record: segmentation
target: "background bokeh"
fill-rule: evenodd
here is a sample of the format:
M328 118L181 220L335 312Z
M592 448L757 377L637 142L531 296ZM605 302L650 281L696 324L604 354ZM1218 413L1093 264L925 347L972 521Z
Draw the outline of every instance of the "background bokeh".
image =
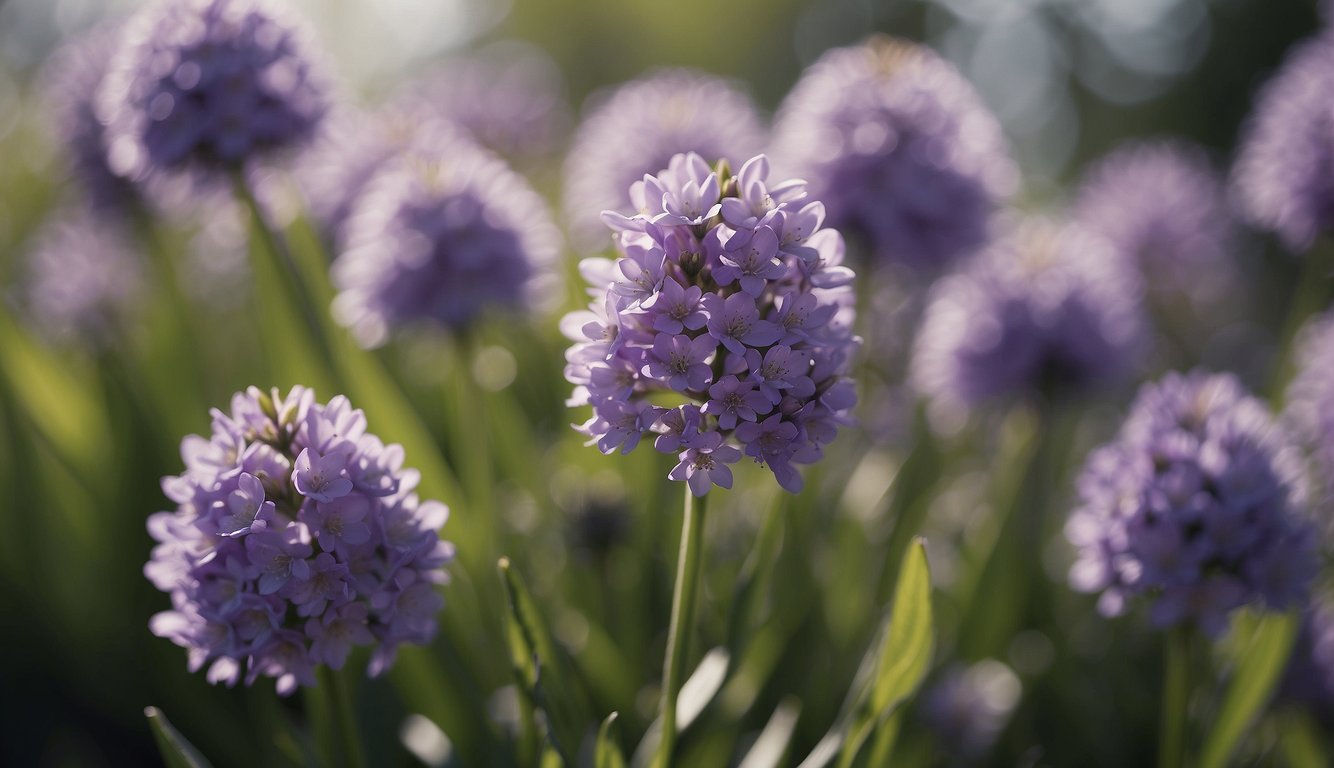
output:
M959 67L1003 123L1024 177L1020 205L1036 209L1062 204L1085 165L1128 138L1168 135L1196 140L1225 168L1255 92L1291 44L1319 27L1317 4L1290 0L905 0L300 0L350 99L373 98L435 60L501 40L525 40L555 60L574 110L598 90L663 66L688 66L736 79L771 113L807 64L829 47L851 44L879 31L926 42ZM141 709L156 704L217 764L288 764L301 747L275 748L270 723L302 720L301 702L277 702L267 686L227 691L186 673L183 650L149 634L146 621L167 602L141 575L151 545L143 518L166 505L157 480L179 471L179 436L207 429L206 409L272 374L254 353L265 321L245 307L246 278L219 283L216 251L208 251L186 282L212 286L192 318L209 358L200 366L171 355L162 311L151 297L131 341L109 352L21 344L4 318L5 387L0 393L0 763L7 765L137 765L158 760ZM498 438L492 486L498 550L513 553L596 699L592 715L619 708L628 749L652 718L656 677L670 602L679 494L656 455L603 459L569 431L560 334L496 320L468 348L434 337L403 340L376 355L403 384L451 463L468 463L459 398L501 392L483 417ZM849 436L851 463L816 477L805 494L785 501L788 520L773 554L761 550L777 491L746 472L712 516L701 649L729 643L732 585L755 558L777 558L767 590L784 598L761 608L764 649L753 676L738 675L719 696L729 725L693 734L687 746L705 764L754 735L791 692L802 692L794 755L816 743L836 711L885 598L879 547L898 532L871 514L902 454L891 444ZM1142 765L1152 753L1156 680L1118 674L1158 654L1150 638L1094 619L1085 597L1061 594L1042 621L1082 617L1058 640L1038 622L996 648L951 637L961 620L942 604L945 646L963 646L962 659L1001 656L1025 683L1024 701L995 756L995 765ZM412 764L398 737L406 714L420 711L462 726L449 734L461 753L486 754L513 710L505 655L496 653L500 591L485 551L462 556L482 572L458 573L440 646L399 666L407 679L362 686L357 705L376 764ZM0 0L0 286L16 308L26 244L58 197L56 148L42 123L34 73L61 40L137 6L124 0ZM941 447L950 478L925 499L940 542L976 536L976 510L1014 492L1003 463L1031 439L1033 416L1020 410ZM1255 304L1236 332L1262 350L1279 325L1300 264L1263 237L1253 237L1237 249ZM1126 401L1124 391L1090 407L1094 418L1067 425L1069 445L1086 447L1107 437ZM966 558L944 546L931 550L938 585L971 579ZM561 181L558 153L523 170L554 200ZM1054 510L1068 508L1070 465L1037 483ZM43 425L53 422L83 449L76 463L52 446ZM444 711L470 695L491 713L490 726ZM1234 364L1253 386L1267 382L1264 352ZM194 232L165 232L157 247L175 253L197 247ZM1037 553L1059 593L1068 555ZM470 520L463 501L450 500L456 512L444 535ZM457 371L471 372L472 388L456 389Z

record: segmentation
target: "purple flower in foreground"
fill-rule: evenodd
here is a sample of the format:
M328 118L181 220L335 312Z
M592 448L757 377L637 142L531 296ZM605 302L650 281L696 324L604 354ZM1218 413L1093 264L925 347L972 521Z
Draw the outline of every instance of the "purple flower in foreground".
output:
M96 99L98 116L105 123L108 164L118 175L141 181L152 169L177 170L188 166L216 170L235 169L253 157L298 146L312 137L327 109L326 87L309 51L304 26L269 0L163 0L143 8L124 27L118 53L111 62Z
M1277 233L1288 247L1299 252L1310 248L1318 235L1334 228L1334 88L1329 73L1334 67L1334 36L1326 32L1291 49L1278 73L1262 88L1241 142L1232 175L1233 191L1241 211L1252 224Z
M1130 372L1142 349L1145 326L1141 285L1136 274L1119 262L1104 241L1076 227L1062 227L1042 219L1025 222L953 276L943 279L932 291L914 351L911 374L915 389L949 407L973 407L991 399L1054 390L1084 390L1121 380Z
M629 215L637 212L624 192L647 174L658 174L678 154L693 152L708 160L726 159L736 163L760 150L764 131L759 113L750 98L726 80L689 70L664 70L620 86L614 91L594 96L577 131L565 162L563 200L573 242L580 248L600 247L607 241L597 215L608 208ZM652 215L676 216L657 199L646 201ZM692 194L682 186L672 193L688 198Z
M374 645L370 673L379 674L390 664L400 643L426 644L435 633L435 613L443 603L435 588L447 580L443 567L453 557L453 547L437 537L447 513L442 504L420 501L414 490L420 475L401 468L401 450L366 433L364 415L340 396L321 406L310 390L297 386L286 397L252 388L233 397L230 411L213 410L212 438L188 437L181 443L186 472L163 480L164 491L179 508L150 516L147 529L158 544L144 570L150 582L171 596L172 609L152 617L151 630L188 649L191 672L207 666L209 683L252 683L260 676L276 678L279 694L288 695L300 685L315 685L315 664L342 667L352 646Z
M796 493L803 480L791 464L816 462L841 425L847 423L856 400L848 374L852 354L861 341L852 335L851 272L841 265L842 243L837 231L820 229L821 215L807 202L800 182L767 185L767 159L751 158L734 177L724 161L711 170L698 155L673 157L666 171L633 184L629 194L643 210L632 218L610 210L602 217L614 232L620 256L615 262L593 257L580 264L594 298L587 311L569 314L561 327L574 343L567 353L566 377L575 386L570 405L592 405L593 416L577 428L605 453L632 450L644 436L653 435L656 450L679 457L668 477L687 483L692 493L703 496L711 486L731 487L731 465L744 454L769 467L782 487ZM651 404L670 391L686 401L672 408Z
M875 37L862 44L828 51L807 70L780 107L774 126L773 156L782 169L809 181L812 196L824 202L830 225L863 242L873 258L930 270L942 269L987 242L993 209L1016 187L1017 172L1007 153L1001 127L965 78L951 65L925 46L886 37Z
M1150 621L1159 628L1193 623L1214 636L1224 630L1231 610L1259 600L1274 610L1302 601L1316 568L1312 532L1305 516L1300 459L1286 432L1276 425L1265 405L1246 393L1234 376L1195 373L1170 375L1142 388L1116 439L1090 454L1079 480L1079 504L1066 525L1066 535L1080 552L1069 579L1076 590L1101 593L1098 605L1103 615L1118 615L1136 595L1150 598Z
M333 282L340 291L333 304L334 317L369 347L384 344L393 329L417 323L435 323L455 329L467 327L489 310L527 310L547 297L559 248L559 234L551 222L544 202L520 176L498 158L461 135L441 127L429 136L419 137L407 151L378 173L370 188L356 201L344 247L332 267Z
M728 489L732 487L733 475L728 465L741 459L741 452L734 447L723 444L723 436L717 432L709 432L695 436L685 451L680 452L679 462L669 473L668 477L673 480L686 482L694 496L703 497L713 484Z

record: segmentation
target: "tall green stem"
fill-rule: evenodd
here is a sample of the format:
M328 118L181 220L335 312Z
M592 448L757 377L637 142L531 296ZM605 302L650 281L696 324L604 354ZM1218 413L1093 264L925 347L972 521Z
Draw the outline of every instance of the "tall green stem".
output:
M676 714L678 694L683 681L688 654L690 635L694 625L694 614L701 569L706 498L695 498L689 488L684 487L683 519L676 580L673 595L672 611L664 665L661 720L662 732L655 768L669 768L676 740Z
M1165 647L1165 662L1159 750L1159 768L1182 768L1185 764L1185 729L1189 691L1190 653L1190 637L1186 628L1178 627L1167 633Z
M326 700L324 712L330 721L323 732L330 741L324 746L332 765L344 768L364 768L365 764L357 722L354 714L348 689L342 672L322 667L320 685Z
M308 329L312 341L318 348L322 361L326 364L331 374L337 374L332 347L314 299L302 276L285 239L267 220L260 205L243 174L237 173L234 179L234 185L238 199L246 206L253 224L252 230L258 232L268 253L279 265L278 274L286 285L287 293L295 302L298 310Z

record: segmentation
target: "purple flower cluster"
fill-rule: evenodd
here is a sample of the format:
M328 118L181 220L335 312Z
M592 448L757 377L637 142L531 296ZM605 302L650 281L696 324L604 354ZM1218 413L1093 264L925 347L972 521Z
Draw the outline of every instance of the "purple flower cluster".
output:
M462 329L487 310L527 308L551 292L542 289L553 277L561 240L541 197L504 162L463 135L441 126L412 140L411 148L386 162L352 208L346 241L332 268L333 281L340 292L333 303L334 316L368 346L383 344L392 329L422 320Z
M1162 297L1164 305L1184 296L1199 309L1222 296L1234 276L1227 245L1233 233L1221 182L1202 149L1190 143L1164 140L1127 144L1106 156L1087 172L1077 194L1073 215L1085 228L1109 241L1131 269L1141 272L1151 294Z
M644 175L658 172L677 153L694 152L704 157L736 163L759 152L764 139L764 125L752 100L729 81L689 70L664 70L623 85L611 93L595 96L583 122L577 129L564 166L564 209L574 244L582 249L605 247L605 232L595 212L612 209L628 214L634 212L625 205L624 191Z
M989 399L1040 392L1087 389L1123 378L1133 367L1141 350L1144 328L1141 286L1136 275L1115 258L1106 242L1077 227L1034 218L1016 227L956 273L942 280L933 289L914 350L911 375L915 389L946 407L968 409Z
M1287 57L1278 74L1268 82L1259 94L1233 169L1234 192L1244 215L1256 226L1276 232L1289 248L1302 252L1311 246L1320 233L1334 229L1334 82L1328 74L1334 69L1334 35L1325 33L1296 47Z
M1101 593L1098 605L1103 615L1119 615L1133 595L1151 596L1150 618L1155 627L1195 624L1213 636L1225 629L1230 611L1258 599L1277 609L1302 601L1316 566L1310 526L1302 511L1304 500L1299 455L1262 402L1247 394L1234 375L1173 374L1143 386L1116 440L1091 453L1079 480L1080 503L1067 522L1066 536L1080 551L1069 578L1076 590Z
M566 377L576 386L569 404L593 406L593 416L579 428L603 453L628 452L649 435L657 450L679 456L670 479L687 482L694 495L703 496L711 486L732 487L731 464L743 456L729 436L754 460L769 467L782 487L796 493L803 480L792 464L816 462L840 425L847 422L856 397L847 369L859 342L850 331L853 316L852 271L842 265L843 240L836 230L823 229L824 205L807 199L803 181L768 184L769 161L762 155L749 159L733 177L723 161L715 171L695 152L673 156L666 169L631 186L634 217L607 210L602 218L615 232L619 259L589 258L580 264L594 298L588 310L567 315L561 327L575 343L567 353ZM672 392L689 402L671 409L654 405L658 395Z
M111 168L118 174L139 181L152 169L235 168L256 155L296 146L312 136L327 108L325 85L307 49L304 28L270 0L158 0L127 22L120 45L98 93L97 114L106 125L107 156Z
M503 155L530 157L550 151L567 130L570 117L562 96L563 86L552 62L539 51L517 43L497 43L473 54L453 60L401 87L396 94L370 111L345 106L330 113L319 140L300 159L296 173L312 214L337 249L344 245L353 208L377 174L389 161L442 131L442 122L469 135L475 141Z
M420 502L414 491L420 473L403 467L404 451L366 431L366 418L341 395L321 406L306 387L294 387L286 396L253 388L233 396L230 414L214 409L211 437L185 437L181 450L186 472L163 480L163 490L179 509L150 516L147 528L157 543L144 575L172 598L172 610L155 615L149 625L154 633L188 649L191 672L208 665L207 680L232 685L244 677L248 686L261 676L277 678L278 693L288 695L300 685L314 685L317 664L341 669L354 645L374 645L368 672L377 676L391 665L400 643L426 644L436 632L436 615L444 603L437 586L447 581L443 567L453 558L453 546L437 538L449 510L437 501Z
M1297 342L1297 373L1288 386L1285 396L1284 421L1311 455L1311 477L1314 481L1317 506L1326 510L1334 506L1334 312L1327 312L1309 321L1299 334ZM1334 523L1328 529L1334 534Z
M863 241L873 258L936 271L985 244L996 203L1010 194L1017 182L1018 173L1008 154L1000 126L964 77L954 67L924 46L881 36L855 46L830 50L808 69L781 106L774 127L774 158L783 170L808 179L813 196L827 203L830 225Z
M42 226L29 251L26 309L36 326L52 337L73 337L96 343L106 342L117 336L118 321L132 309L144 292L143 265L128 233L120 221L86 205L74 204L54 211Z

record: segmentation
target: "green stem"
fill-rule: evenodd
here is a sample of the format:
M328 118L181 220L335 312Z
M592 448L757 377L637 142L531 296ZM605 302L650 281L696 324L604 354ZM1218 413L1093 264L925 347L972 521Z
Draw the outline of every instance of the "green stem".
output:
M338 370L336 365L332 347L314 300L283 236L268 222L253 192L242 173L237 173L234 178L234 185L238 199L245 205L252 221L252 229L260 234L267 252L279 265L278 272L286 285L288 295L294 299L300 314L308 327L309 333L330 373L336 375Z
M655 768L670 768L676 739L676 720L677 698L684 676L690 636L694 623L694 613L702 562L703 537L706 497L695 498L687 486L684 491L683 519L676 580L673 595L672 611L664 665L661 720L662 732Z
M331 719L326 732L330 741L327 747L328 754L333 757L333 764L350 768L364 768L365 764L357 723L343 672L321 667L321 686L326 698L326 716Z
M1165 659L1161 729L1159 747L1159 768L1182 768L1185 764L1185 730L1189 689L1190 655L1190 638L1187 629L1179 627L1167 633L1165 644Z

